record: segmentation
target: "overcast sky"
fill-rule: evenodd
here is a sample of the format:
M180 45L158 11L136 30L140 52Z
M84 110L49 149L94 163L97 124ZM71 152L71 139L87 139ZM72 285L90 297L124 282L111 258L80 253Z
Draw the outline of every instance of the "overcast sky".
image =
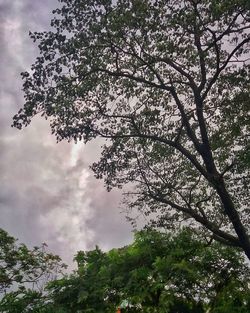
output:
M36 47L28 36L28 31L40 31L48 29L52 9L58 6L57 0L0 0L0 72L1 78L0 97L0 227L30 246L46 242L54 253L61 255L66 262L70 262L77 250L93 249L96 244L105 250L111 248L125 245L131 241L131 226L126 222L124 214L120 214L119 204L122 197L118 191L108 193L103 186L103 182L95 180L89 168L90 162L98 156L98 147L97 143L87 146L71 144L64 142L57 145L55 139L51 134L48 124L40 118L36 118L29 127L21 131L11 128L12 117L23 104L22 83L19 72L29 69L37 53Z

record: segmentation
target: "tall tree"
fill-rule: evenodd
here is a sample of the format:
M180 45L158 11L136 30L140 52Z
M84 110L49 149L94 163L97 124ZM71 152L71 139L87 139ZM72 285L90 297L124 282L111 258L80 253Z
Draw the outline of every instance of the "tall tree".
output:
M50 120L52 131L59 140L83 140L87 142L97 137L106 138L100 160L92 166L97 178L104 178L107 188L129 186L133 185L129 204L148 215L156 212L158 216L157 222L160 226L176 228L183 220L192 227L200 225L200 232L226 244L240 247L250 259L249 223L249 154L248 143L249 121L249 83L250 13L248 0L180 0L60 0L61 6L54 11L55 16L51 23L52 31L31 33L31 38L39 43L40 54L30 72L23 72L25 100L24 106L14 118L14 126L20 128L29 124L33 116L40 113Z

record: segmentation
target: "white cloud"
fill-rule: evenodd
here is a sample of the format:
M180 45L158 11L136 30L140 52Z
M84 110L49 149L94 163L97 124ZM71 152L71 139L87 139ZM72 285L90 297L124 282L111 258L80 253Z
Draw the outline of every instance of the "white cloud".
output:
M59 3L55 0L14 0L3 3L0 0L1 16L5 27L0 29L3 41L0 71L1 79L0 111L0 124L1 128L0 137L0 170L1 174L0 181L1 185L0 194L0 210L1 218L0 225L23 242L32 245L38 245L42 242L46 241L53 252L61 254L69 263L77 249L91 249L97 244L106 249L126 244L131 238L130 227L119 212L118 207L121 195L120 191L107 193L103 186L103 182L95 180L89 169L89 164L96 159L100 152L99 141L94 142L87 146L67 142L56 144L55 138L51 136L48 124L39 117L34 120L31 126L20 132L10 127L12 115L16 112L22 103L20 71L28 69L34 59L36 50L32 42L28 38L28 29L45 28L49 23L49 11Z

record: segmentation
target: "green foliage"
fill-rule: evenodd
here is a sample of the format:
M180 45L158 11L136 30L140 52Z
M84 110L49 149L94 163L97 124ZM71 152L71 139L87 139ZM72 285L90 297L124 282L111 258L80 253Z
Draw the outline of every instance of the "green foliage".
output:
M24 289L13 292L13 291L6 294L0 302L0 306L1 312L8 313L21 313L19 312L26 313L50 313L54 312L52 311L47 310L47 307L45 303L45 299L42 294L42 293L32 290L23 288Z
M44 244L40 247L34 247L33 249L29 250L25 244L16 244L16 239L10 236L7 232L0 228L0 294L1 298L0 303L0 311L7 313L34 312L43 312L42 309L44 305L44 298L42 291L45 285L51 280L55 280L57 276L62 274L63 269L65 269L66 265L62 263L59 256L49 253L45 250L46 244Z
M208 308L212 312L249 312L249 269L245 266L237 248L242 249L250 260L249 217L249 93L250 9L248 0L204 1L177 0L60 0L60 7L54 11L51 31L30 33L31 38L38 43L40 53L30 72L23 72L25 102L24 107L15 115L13 125L20 128L29 124L34 116L40 113L50 121L51 127L58 140L83 140L87 142L100 136L105 139L100 160L92 165L96 178L103 178L108 189L128 185L130 192L126 199L129 209L136 209L149 218L149 225L169 229L174 233L184 223L190 228L174 236L170 236L152 231L137 233L133 245L105 253L98 248L92 251L77 253L78 270L74 273L49 283L46 290L46 312L114 312L115 307L125 299L132 305L127 310L141 312L205 312ZM24 266L22 260L31 258L29 251L25 246L21 246L12 254L13 239L6 237L3 252L7 255L6 264L1 270L2 291L8 289L14 281L18 284L34 279L41 263ZM204 243L193 237L191 229L203 236ZM25 302L35 295L26 290ZM17 298L15 293L10 293L5 300ZM39 249L32 251L39 260ZM232 248L214 243L214 239ZM16 255L20 261L15 263Z
M151 230L137 232L133 243L125 247L104 252L97 247L91 251L79 251L75 257L78 267L74 272L48 282L43 290L33 290L20 283L19 288L15 291L9 290L0 301L0 311L6 313L66 313L70 312L79 313L114 313L117 307L121 305L123 313L137 312L156 313L204 313L209 310L214 313L249 312L250 300L250 270L239 251L214 242L207 243L202 241L188 229L183 229L180 233L172 235ZM14 244L15 240L3 232L8 241Z
M118 249L114 249L106 253L101 252L99 248L88 252L79 252L76 257L78 264L78 271L67 277L50 283L47 288L50 300L54 307L69 312L115 312L115 308L122 304L125 299L129 307L123 308L123 312L172 312L190 312L204 313L208 308L215 312L247 312L249 305L249 277L250 272L239 252L234 249L215 243L207 244L200 241L186 229L179 234L172 236L154 231L143 231L136 233L134 244Z
M83 140L87 142L97 137L106 139L100 160L92 166L97 178L103 178L108 189L132 185L131 197L126 199L131 209L136 209L147 215L152 215L153 223L171 229L177 229L183 219L192 228L198 228L207 237L211 237L226 244L241 247L250 260L249 221L249 161L248 144L249 122L249 53L250 47L249 0L224 1L204 0L199 1L181 0L145 0L141 1L123 0L113 1L101 0L60 0L60 7L55 10L50 31L30 33L31 38L37 43L41 53L32 66L32 71L22 73L25 98L24 107L15 115L13 125L20 128L29 124L33 116L40 114L49 119L52 130L58 140Z

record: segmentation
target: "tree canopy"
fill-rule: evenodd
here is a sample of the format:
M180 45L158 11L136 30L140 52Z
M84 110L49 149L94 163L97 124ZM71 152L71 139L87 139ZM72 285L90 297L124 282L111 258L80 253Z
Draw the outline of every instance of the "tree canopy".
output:
M207 312L220 313L236 312L243 313L248 313L250 308L250 271L238 249L233 248L214 242L209 245L192 233L190 229L184 229L176 235L149 230L136 233L133 243L125 247L103 252L98 247L90 251L79 251L75 258L77 262L77 270L60 278L50 281L42 292L31 290L8 292L0 303L1 312L8 313L66 313L70 312L87 313L115 313L118 306L122 306L122 313L139 313L143 312L152 313L203 313Z
M45 303L40 301L42 297L42 292L46 284L51 280L57 279L63 272L66 266L61 260L59 256L53 254L46 251L46 244L44 244L40 247L34 247L33 249L29 249L25 244L18 244L16 239L8 234L5 230L0 229L0 311L3 312L13 313L28 312L36 312L35 308L42 308ZM29 306L31 306L33 310L28 310Z
M31 38L38 43L40 53L30 71L23 73L25 101L23 108L15 115L13 125L20 128L29 124L33 116L40 114L49 119L52 130L58 140L83 140L87 142L97 137L105 138L100 160L92 166L97 178L104 178L107 188L129 186L129 205L146 215L158 226L177 229L182 221L199 231L205 237L215 239L229 245L240 247L250 260L249 222L249 145L248 141L249 123L249 81L250 13L248 0L180 0L60 0L60 7L55 10L50 31L30 33Z

